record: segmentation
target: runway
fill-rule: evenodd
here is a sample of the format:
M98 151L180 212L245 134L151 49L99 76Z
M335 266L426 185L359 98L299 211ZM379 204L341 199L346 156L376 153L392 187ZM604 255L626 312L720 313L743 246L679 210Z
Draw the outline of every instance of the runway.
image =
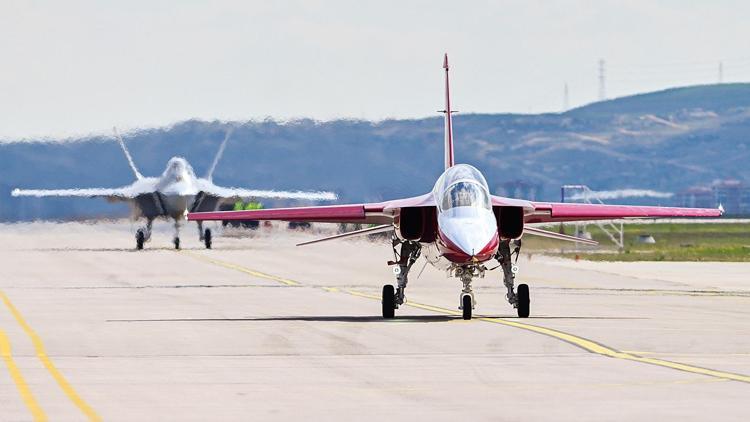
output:
M183 235L184 251L172 251L169 232L157 231L145 250L136 252L130 224L41 223L0 226L0 351L4 360L0 368L0 420L353 420L542 420L747 420L750 387L750 263L592 263L522 255L518 280L531 285L531 318L519 320L505 299L498 271L474 283L477 302L474 321L462 321L458 309L460 283L429 267L417 278L422 262L416 263L407 292L408 303L390 322L380 318L379 289L394 276L385 262L393 257L389 245L360 241L329 242L299 248L292 245L316 236L277 229L248 238L214 237L214 250L203 250L191 225Z

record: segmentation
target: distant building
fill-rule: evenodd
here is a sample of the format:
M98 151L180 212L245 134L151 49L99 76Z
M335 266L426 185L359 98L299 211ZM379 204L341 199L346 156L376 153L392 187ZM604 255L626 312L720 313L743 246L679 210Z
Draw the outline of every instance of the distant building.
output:
M709 185L692 187L684 191L677 195L678 205L688 207L696 207L715 208L721 204L724 208L727 215L745 215L750 214L750 186L744 182L736 179L725 179L715 181Z
M497 195L508 197L536 201L541 192L541 185L521 180L513 180L501 184L494 190Z

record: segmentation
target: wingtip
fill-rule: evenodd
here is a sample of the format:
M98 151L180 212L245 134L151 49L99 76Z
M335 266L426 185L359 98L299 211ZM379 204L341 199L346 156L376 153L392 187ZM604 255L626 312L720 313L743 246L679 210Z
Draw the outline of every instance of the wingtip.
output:
M448 57L447 53L444 53L444 59L443 68L447 70L449 69L448 58Z

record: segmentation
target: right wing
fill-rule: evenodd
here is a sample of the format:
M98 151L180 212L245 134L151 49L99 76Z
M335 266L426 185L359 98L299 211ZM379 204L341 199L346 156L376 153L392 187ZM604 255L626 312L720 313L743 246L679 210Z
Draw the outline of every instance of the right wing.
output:
M74 189L22 189L16 188L10 193L14 197L86 197L93 198L100 197L114 200L121 199L130 199L135 197L128 188L96 188Z
M143 194L152 194L155 190L156 179L144 177L130 185L116 188L82 188L60 189L22 189L16 188L12 190L11 196L16 197L77 197L100 198L105 198L112 201L134 199Z

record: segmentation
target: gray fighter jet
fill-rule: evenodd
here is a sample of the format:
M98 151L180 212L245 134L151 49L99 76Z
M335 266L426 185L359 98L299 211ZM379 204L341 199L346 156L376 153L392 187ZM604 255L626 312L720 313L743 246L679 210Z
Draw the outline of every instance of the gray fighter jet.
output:
M11 194L15 197L23 196L42 197L101 197L113 202L122 201L130 204L136 218L142 217L146 218L146 225L136 231L136 246L139 250L150 240L153 220L159 217L173 219L175 231L173 241L175 248L180 249L179 229L188 212L215 211L221 203L244 198L266 198L304 200L309 201L334 200L338 197L334 193L321 191L313 192L264 190L220 187L212 183L212 175L222 155L232 131L228 131L205 177L196 177L193 169L186 159L179 157L174 157L169 160L166 168L160 177L144 177L138 170L122 138L115 128L114 134L125 155L136 179L131 185L115 188L55 189L14 189ZM198 222L199 237L207 248L211 248L212 234L210 229L203 230L202 222Z

